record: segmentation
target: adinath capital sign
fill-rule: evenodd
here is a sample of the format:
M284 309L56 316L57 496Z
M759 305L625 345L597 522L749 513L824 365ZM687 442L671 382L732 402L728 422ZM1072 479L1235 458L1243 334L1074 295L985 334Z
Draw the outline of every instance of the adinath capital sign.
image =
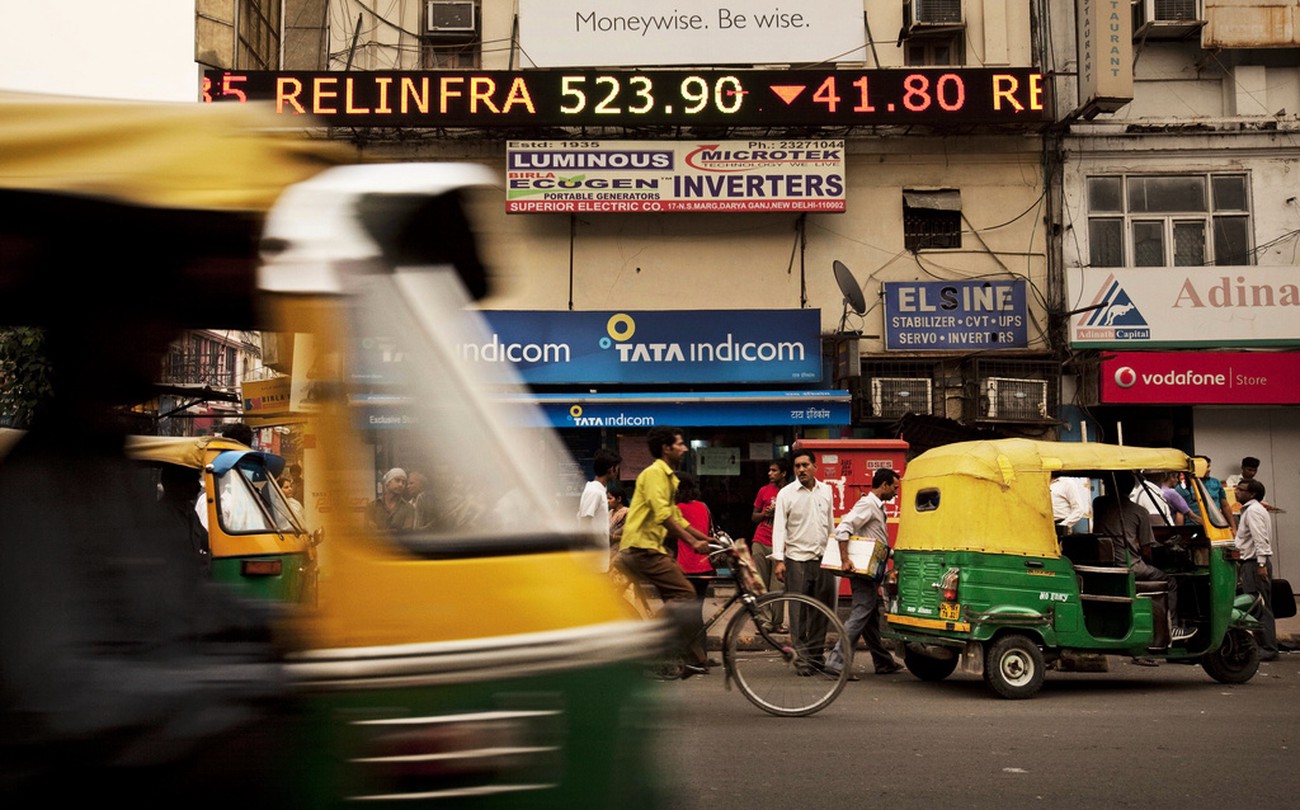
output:
M788 310L610 311L593 312L484 310L489 332L479 342L462 344L460 353L466 361L487 364L513 364L525 382L537 384L600 383L645 383L788 382L815 383L821 379L820 310Z
M1072 311L1070 331L1072 346L1117 348L1271 346L1293 345L1300 340L1300 269L1294 266L1218 266L1165 268L1084 268L1072 275L1069 292Z
M1300 404L1300 352L1262 352L1121 352L1104 357L1100 368L1102 401L1109 404Z

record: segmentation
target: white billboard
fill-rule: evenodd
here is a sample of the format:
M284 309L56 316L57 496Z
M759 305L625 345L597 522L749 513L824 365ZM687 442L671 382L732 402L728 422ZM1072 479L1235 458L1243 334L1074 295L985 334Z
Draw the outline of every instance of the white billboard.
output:
M862 0L820 0L816 3L781 3L770 0L722 0L718 2L679 0L519 0L519 43L523 67L629 67L667 65L770 64L864 61L866 44Z

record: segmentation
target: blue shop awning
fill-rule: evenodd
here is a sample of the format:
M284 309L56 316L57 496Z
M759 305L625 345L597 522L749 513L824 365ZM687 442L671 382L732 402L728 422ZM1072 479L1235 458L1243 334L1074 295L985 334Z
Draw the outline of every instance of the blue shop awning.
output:
M551 426L559 428L590 427L647 428L658 424L680 426L846 425L851 423L851 397L848 391L830 390L793 390L787 391L693 392L653 392L578 394L530 394L524 398L538 405Z

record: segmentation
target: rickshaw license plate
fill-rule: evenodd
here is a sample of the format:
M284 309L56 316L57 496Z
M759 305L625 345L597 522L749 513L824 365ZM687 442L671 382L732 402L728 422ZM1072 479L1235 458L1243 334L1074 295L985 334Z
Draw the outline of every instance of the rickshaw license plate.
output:
M960 604L943 602L939 606L939 616L941 620L960 620Z

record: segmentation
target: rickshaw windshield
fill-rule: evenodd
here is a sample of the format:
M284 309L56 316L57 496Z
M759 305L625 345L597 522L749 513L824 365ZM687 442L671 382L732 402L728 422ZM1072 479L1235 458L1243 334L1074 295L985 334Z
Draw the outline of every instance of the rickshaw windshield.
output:
M1193 485L1192 490L1204 509L1210 523L1216 527L1224 529L1230 528L1230 524L1216 502L1209 495L1203 483L1200 479L1192 477L1190 481Z
M222 473L214 473L215 483L214 488L218 519L221 527L228 535L274 532L275 527L268 511L263 507L261 493L275 486L267 486L269 479L264 470L238 465Z
M300 534L306 532L294 515L275 480L256 456L247 455L231 468L221 472L214 472L218 519L223 530L230 534L242 534L271 532Z
M452 536L470 543L467 552L472 554L476 536L482 544L501 543L504 536L572 533L572 521L565 521L557 508L559 483L573 465L544 424L535 406L505 401L507 395L521 391L511 368L483 368L465 362L460 348L471 340L484 343L481 315L467 307L463 292L451 272L401 272L359 278L350 300L347 391L352 420L371 443L378 461L369 482L367 520L371 527L390 531L401 543L419 551L445 547ZM428 483L422 493L401 492L388 473L398 467L410 477L420 472ZM383 499L389 486L408 503Z

